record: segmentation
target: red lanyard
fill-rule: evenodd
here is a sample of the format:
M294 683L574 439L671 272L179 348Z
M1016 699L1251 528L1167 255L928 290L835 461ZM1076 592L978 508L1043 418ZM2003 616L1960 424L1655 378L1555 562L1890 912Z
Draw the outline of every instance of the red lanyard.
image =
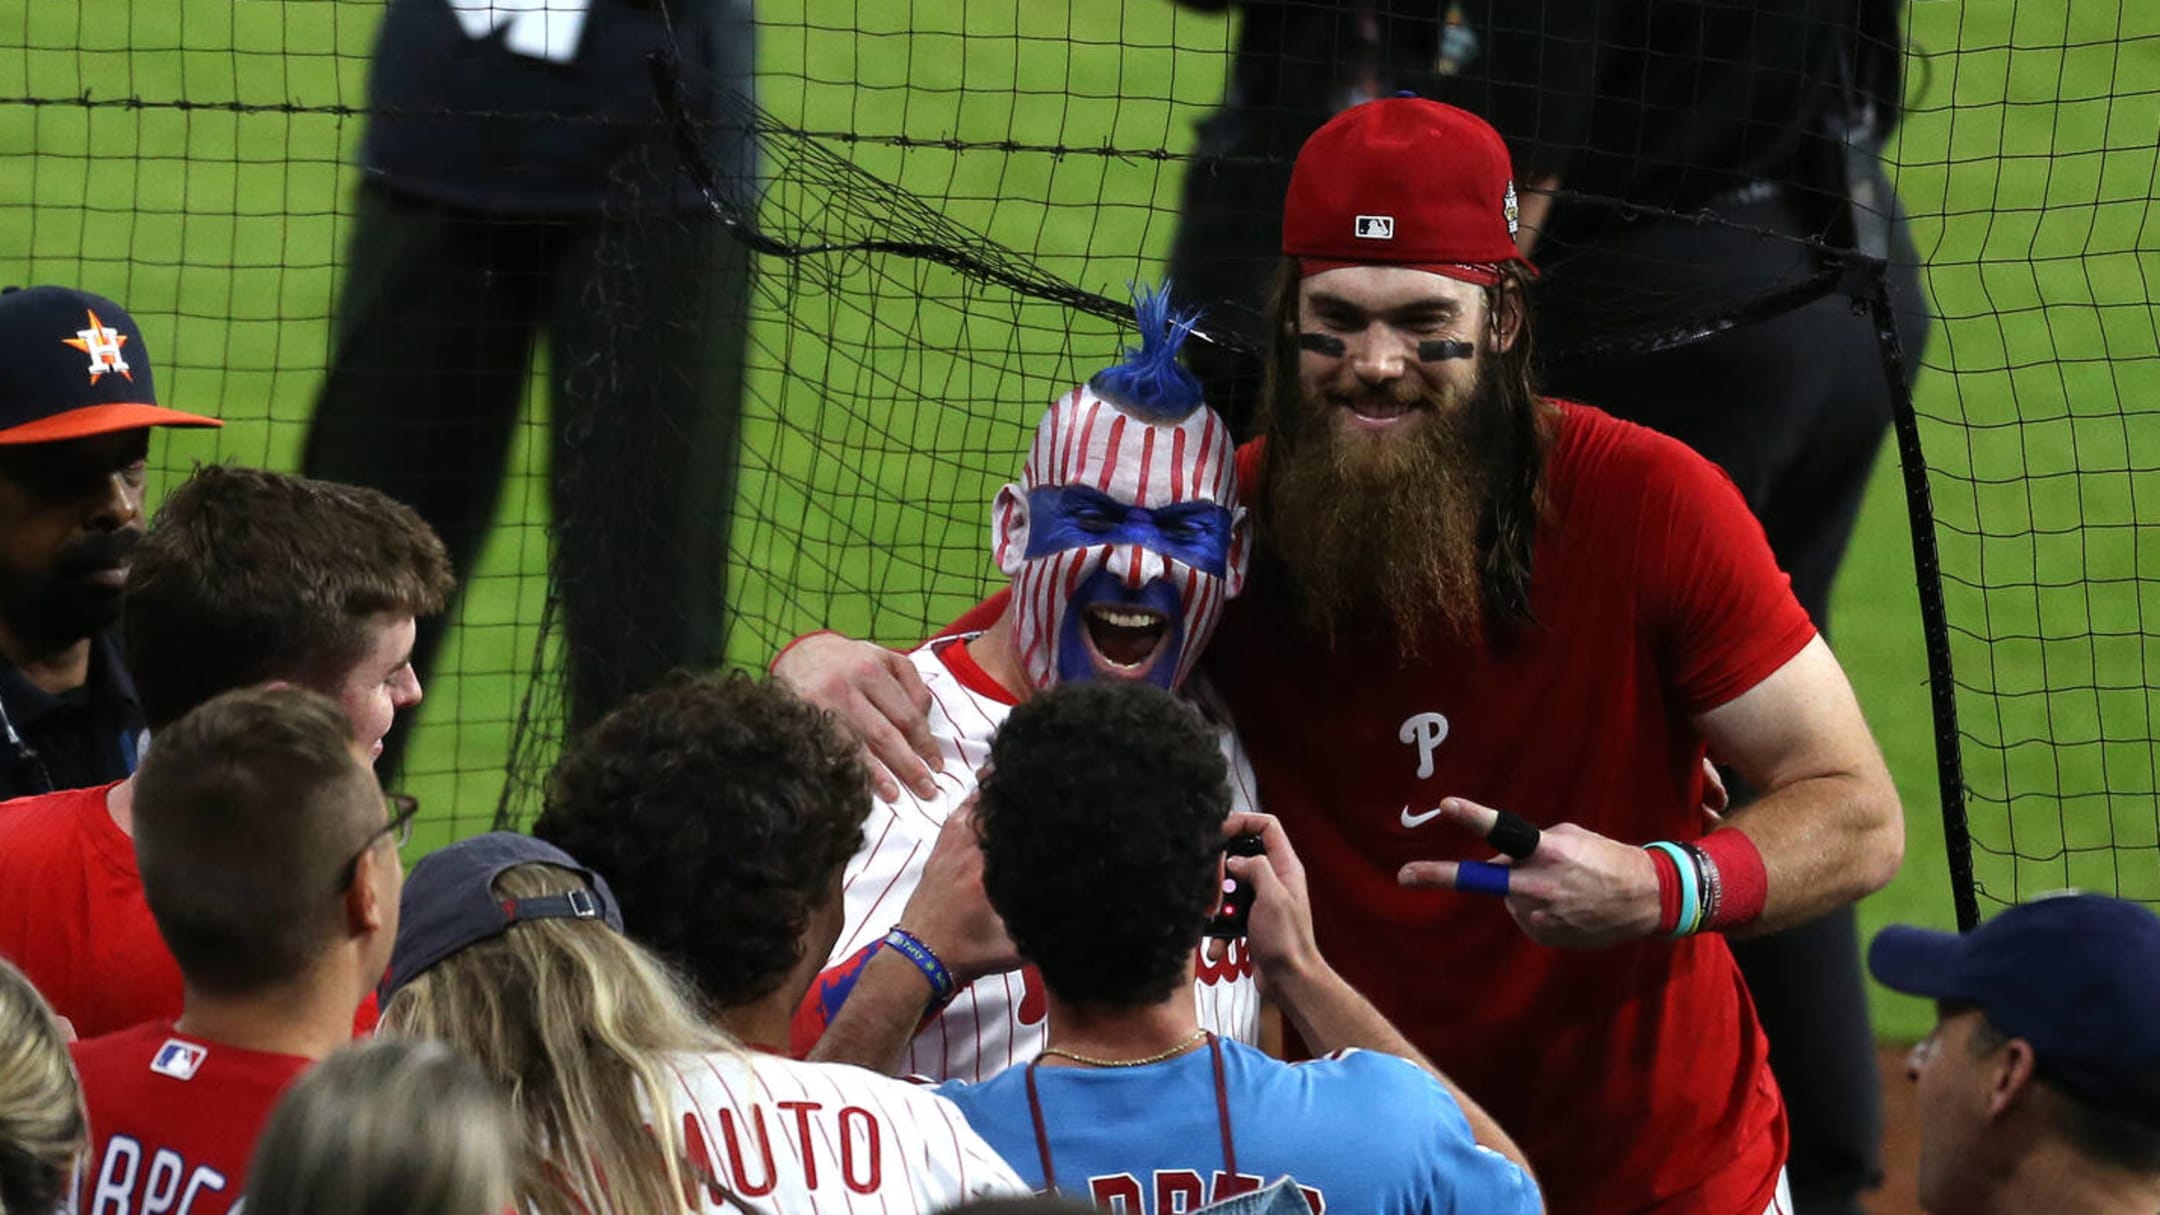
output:
M1227 1096L1224 1064L1219 1039L1212 1031L1207 1036L1212 1059L1212 1070L1223 1157L1228 1176L1235 1178L1238 1174ZM1035 1076L1040 1059L1027 1064L1025 1080L1032 1122L1044 1179L1044 1191L1056 1191L1057 1180Z

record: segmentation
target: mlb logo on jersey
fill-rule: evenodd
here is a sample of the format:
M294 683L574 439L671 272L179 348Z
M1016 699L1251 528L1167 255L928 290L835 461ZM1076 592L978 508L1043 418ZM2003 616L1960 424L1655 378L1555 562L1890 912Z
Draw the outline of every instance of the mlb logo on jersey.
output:
M207 1056L207 1049L201 1046L175 1039L168 1039L160 1048L151 1062L151 1070L165 1076L184 1081L192 1079Z
M1377 240L1393 240L1394 217L1385 215L1357 215L1355 219L1354 233L1357 238Z

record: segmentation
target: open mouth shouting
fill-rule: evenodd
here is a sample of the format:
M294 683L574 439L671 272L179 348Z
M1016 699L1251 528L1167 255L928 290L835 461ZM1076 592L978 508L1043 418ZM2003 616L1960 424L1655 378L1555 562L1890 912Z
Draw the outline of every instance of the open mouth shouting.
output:
M1064 616L1059 647L1059 677L1069 680L1093 678L1151 682L1167 689L1177 673L1184 632L1184 608L1171 581L1159 577L1137 591L1128 590L1106 571L1099 571L1076 588Z
M1170 634L1169 619L1153 609L1134 605L1099 603L1088 606L1084 611L1085 636L1095 659L1104 674L1130 679L1144 678L1164 650Z

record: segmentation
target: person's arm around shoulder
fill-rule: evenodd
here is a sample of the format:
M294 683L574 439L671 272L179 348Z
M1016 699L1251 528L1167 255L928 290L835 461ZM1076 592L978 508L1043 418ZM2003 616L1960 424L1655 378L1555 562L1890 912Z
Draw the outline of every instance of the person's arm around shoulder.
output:
M808 703L835 714L854 731L862 743L877 795L887 803L898 802L903 784L923 800L935 799L940 791L932 773L942 770L943 757L929 724L930 692L907 656L870 642L854 640L832 630L820 630L795 639L773 658L769 673Z
M1760 854L1767 885L1764 907L1756 920L1735 930L1735 936L1765 933L1800 924L1882 888L1895 876L1904 855L1904 824L1897 791L1846 677L1820 635L1766 679L1729 702L1695 716L1695 724L1708 740L1711 753L1762 792L1750 805L1729 815L1721 831L1740 831Z
M1275 817L1258 813L1231 813L1224 825L1225 837L1248 833L1259 836L1266 852L1261 856L1224 858L1231 875L1253 888L1254 896L1247 923L1247 938L1260 988L1297 1030L1305 1045L1318 1055L1356 1047L1406 1059L1433 1077L1459 1105L1476 1144L1500 1155L1529 1175L1532 1169L1518 1146L1478 1103L1443 1074L1374 1007L1328 964L1316 944L1304 869Z

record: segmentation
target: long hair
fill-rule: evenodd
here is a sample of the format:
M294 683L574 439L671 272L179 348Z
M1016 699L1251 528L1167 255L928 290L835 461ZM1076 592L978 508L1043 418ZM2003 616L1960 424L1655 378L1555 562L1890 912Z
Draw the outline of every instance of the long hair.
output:
M385 1031L447 1042L475 1058L508 1093L524 1139L517 1182L519 1207L543 1215L657 1215L688 1210L685 1154L662 1072L666 1056L739 1048L727 1036L699 1020L681 984L650 953L596 921L555 918L520 921L499 936L450 955L399 990L381 1015ZM583 888L577 876L554 866L524 863L502 873L493 889L504 898L528 899Z
M0 959L0 1213L7 1215L45 1215L57 1209L77 1159L88 1142L89 1130L81 1089L68 1055L62 1030L51 1010L19 970Z
M1490 616L1508 625L1530 626L1536 623L1531 600L1534 550L1539 525L1547 505L1543 473L1556 431L1556 411L1539 395L1535 381L1533 329L1526 296L1526 282L1518 265L1501 265L1502 283L1482 289L1489 318L1510 307L1518 314L1517 336L1508 351L1482 356L1504 414L1486 431L1493 443L1494 467L1478 527L1482 600ZM1297 336L1299 271L1296 259L1285 258L1277 274L1266 316L1271 342L1263 381L1257 430L1266 437L1269 452L1255 496L1259 502L1257 532L1263 544L1274 546L1270 482L1279 454L1292 450L1302 407Z
M256 1146L246 1192L251 1215L488 1215L511 1207L519 1136L502 1093L475 1063L438 1042L384 1038L344 1049L308 1072L279 1102Z

